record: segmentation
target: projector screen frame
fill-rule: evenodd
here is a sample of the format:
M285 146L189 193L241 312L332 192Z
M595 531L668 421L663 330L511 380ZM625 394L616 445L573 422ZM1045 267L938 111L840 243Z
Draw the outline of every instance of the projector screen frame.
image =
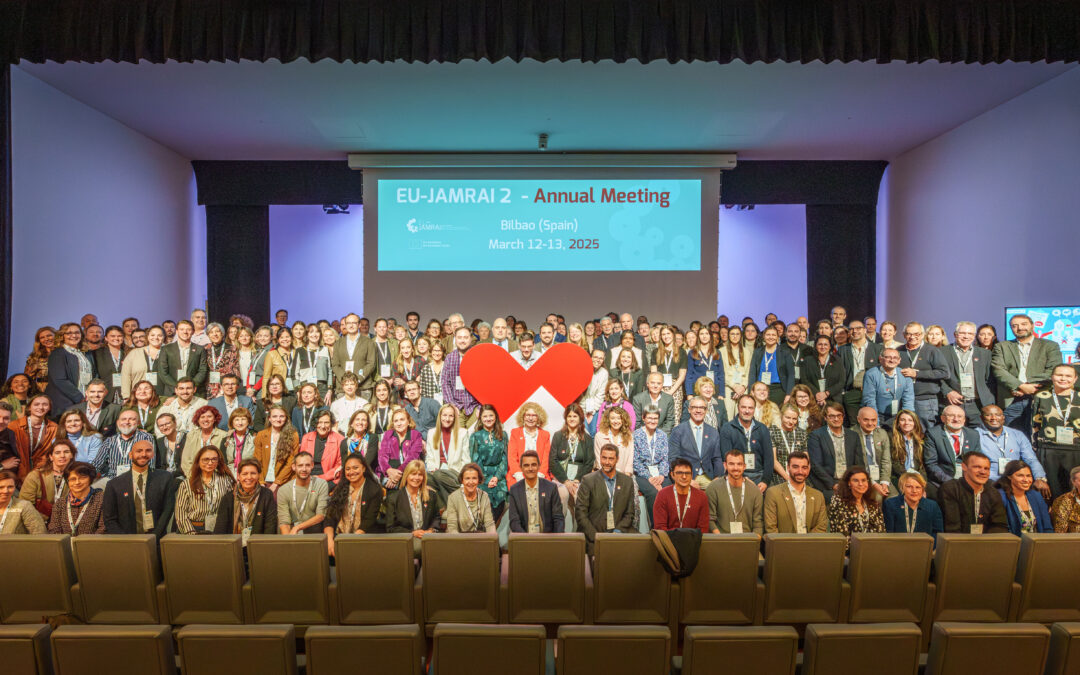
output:
M354 170L400 168L414 169L435 168L577 168L714 169L726 170L735 168L737 161L736 153L566 153L536 152L532 153L349 153L348 158L349 168Z

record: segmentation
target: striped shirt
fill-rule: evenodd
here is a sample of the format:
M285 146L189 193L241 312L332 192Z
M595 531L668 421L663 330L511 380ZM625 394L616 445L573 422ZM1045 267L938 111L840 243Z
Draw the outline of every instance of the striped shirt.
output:
M122 465L130 466L130 458L129 453L131 448L136 441L144 440L154 444L154 437L149 433L138 428L130 439L124 440L120 433L105 439L93 460L93 465L103 477L111 479L124 471L118 471L118 467ZM148 469L155 469L154 460L152 456Z
M175 520L176 530L182 534L196 534L197 528L191 523L205 523L205 529L209 532L213 531L212 523L207 522L208 514L216 514L223 497L228 495L231 499L233 480L229 477L221 474L215 473L211 482L208 486L204 485L204 495L197 495L192 492L188 479L181 481L177 490L175 510Z

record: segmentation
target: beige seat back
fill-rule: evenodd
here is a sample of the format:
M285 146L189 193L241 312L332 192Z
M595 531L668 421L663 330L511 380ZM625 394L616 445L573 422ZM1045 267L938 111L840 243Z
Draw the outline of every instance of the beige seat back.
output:
M1009 620L1017 560L1020 548L1020 539L1010 534L938 534L935 555L935 571L936 593L933 621L959 621L1004 622Z
M85 675L89 673L115 675L177 675L171 626L166 625L133 625L129 626L93 625L66 625L58 628L50 635L55 675Z
M400 625L347 626L313 626L306 631L305 636L307 675L340 675L354 671L358 664L358 655L362 655L364 672L404 675L421 675L426 646L422 631L418 625L413 623Z
M19 625L0 625L0 663L5 673L28 675L53 675L52 660L49 638L51 630L48 624L23 624Z
M1021 585L1017 621L1046 623L1080 621L1080 534L1023 534L1015 580Z
M1046 675L1074 675L1080 672L1080 622L1058 622L1051 627L1051 638L1046 667Z
M159 624L159 613L157 589L161 576L156 537L152 534L139 535L100 535L80 536L72 539L72 550L78 581L71 591L88 624Z
M252 535L248 541L249 581L245 585L254 623L288 623L304 625L329 624L332 618L328 592L329 578L329 562L325 534L296 536L264 535Z
M1010 675L1043 675L1050 638L1050 630L1039 624L973 623L940 622L934 624L925 671L926 675L971 675L977 673L1006 673Z
M6 535L0 548L0 579L6 580L0 593L0 623L37 623L47 616L75 613L71 595L71 589L76 579L70 544L71 537L67 535ZM16 578L19 583L12 583Z
M802 675L830 675L834 673L872 672L876 675L917 675L920 663L922 633L918 626L910 622L897 623L855 624L809 624L806 630Z
M838 534L766 534L765 539L765 563L764 568L765 602L763 621L767 623L793 624L804 623L831 623L839 620L844 589L843 574L845 537Z
M427 624L448 623L499 623L499 598L500 552L497 534L475 534L436 534L422 539L422 593L424 609L424 619Z
M683 675L695 675L715 673L719 664L723 664L725 672L738 673L767 673L771 675L794 675L797 661L799 636L796 630L789 626L688 626L684 632L683 660L682 671Z
M582 533L549 534L531 534L511 533L508 544L508 622L513 623L550 623L567 624L585 622L586 596L586 542Z
M330 586L341 624L402 624L416 622L413 595L416 574L411 534L360 534L356 535L340 535L335 538L336 581Z
M570 625L558 628L557 653L557 674L562 675L575 675L581 673L632 673L636 675L666 675L670 672L671 630L662 626L616 626Z
M217 535L191 536L172 534L163 538L160 543L164 583L170 622L174 625L199 624L243 624L245 619L241 590L245 580L241 535Z
M847 577L851 590L847 621L853 623L920 622L924 614L933 548L933 539L925 534L858 534L851 536Z
M176 636L184 675L213 675L250 673L261 675L297 675L296 643L294 626L286 624L243 625L235 626L197 624L181 627Z
M685 625L754 624L765 588L758 578L759 564L760 538L756 533L735 535L703 535L697 567L691 575L679 580L680 623Z
M544 675L546 666L546 632L542 626L532 625L501 625L447 624L436 625L434 632L434 650L432 675L475 675L478 671L497 672L501 675Z
M649 534L597 533L595 542L593 566L594 588L594 622L600 624L667 624L671 618L673 591L671 577L658 561L658 554Z

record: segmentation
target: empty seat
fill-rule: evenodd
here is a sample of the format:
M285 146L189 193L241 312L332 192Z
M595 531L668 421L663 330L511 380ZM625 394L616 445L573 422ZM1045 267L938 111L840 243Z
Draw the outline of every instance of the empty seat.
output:
M1015 579L1020 585L1020 596L1015 621L1047 623L1080 621L1080 534L1023 534Z
M488 534L439 534L424 537L422 541L422 592L425 623L431 628L437 623L499 623L499 604L500 551L497 534Z
M591 585L586 566L585 539L583 533L547 534L531 534L511 533L508 542L508 570L506 591L507 621L511 623L548 623L569 624L586 622L586 603L591 600Z
M680 623L684 625L741 624L761 623L761 606L764 596L764 585L758 578L759 565L760 537L752 533L737 535L703 535L697 567L691 575L679 580Z
M287 537L276 535L253 535L248 540L249 579L243 588L250 615L255 623L290 623L302 625L331 624L331 608L328 595L329 575L329 562L325 534Z
M546 666L546 632L542 626L526 625L438 624L434 629L432 675L474 675L478 672L497 672L501 675L544 675Z
M421 628L416 623L400 625L351 626L313 626L305 632L306 675L338 675L354 671L361 661L365 672L401 675L420 675L423 671L423 662L426 646ZM412 556L411 542L408 553Z
M845 551L845 536L837 534L766 534L765 539L765 561L764 568L765 602L763 617L765 623L797 624L802 623L832 623L840 620L842 603L847 601L848 586L842 577Z
M723 664L724 672L739 673L767 673L771 675L793 675L796 667L799 635L791 626L689 626L685 629L682 662L682 675L708 674L717 672L717 664Z
M71 597L71 588L76 580L70 545L71 536L67 535L7 535L3 537L2 552L0 559L0 579L5 580L0 595L0 620L4 623L40 623L43 617L75 613Z
M52 648L55 675L85 675L89 673L107 673L111 675L176 675L173 640L170 625L117 626L113 625L66 625L58 628L49 636Z
M246 623L241 590L245 580L241 535L220 535L190 536L173 534L165 537L160 542L163 573L165 604L169 612L169 622L175 625L198 624L239 624Z
M1080 672L1080 622L1058 622L1051 627L1051 635L1046 667L1046 675L1074 675Z
M935 593L933 621L957 621L1004 622L1009 620L1012 604L1019 592L1019 585L1014 583L1017 559L1020 548L1020 539L1010 534L971 535L967 534L938 534L935 555Z
M598 533L595 542L593 566L594 592L594 622L600 624L668 624L675 616L673 605L676 595L670 576L659 562L657 552L650 535L632 534Z
M1006 673L1010 675L1043 675L1050 638L1050 630L1039 624L998 623L994 624L942 622L934 624L925 675L971 675L975 673Z
M851 536L847 579L851 588L846 620L851 623L922 622L928 596L930 569L933 552L933 539L925 534L858 534Z
M156 624L168 619L159 610L157 590L161 575L156 537L152 534L139 535L100 535L72 538L72 550L78 581L72 588L73 599L87 623L100 624Z
M336 579L330 585L330 598L336 609L341 624L397 624L412 623L417 620L414 609L414 588L416 572L411 534L374 534L340 535L335 538Z
M809 624L806 630L802 675L867 672L872 672L876 675L916 675L919 667L922 638L922 633L918 626L910 622L903 623L851 624Z
M295 631L292 625L276 624L229 626L213 624L188 625L180 629L176 636L184 675L218 675L230 673L257 673L261 675L296 675L297 669Z
M48 624L0 625L0 663L5 673L16 675L50 675L53 671L49 637L51 630Z
M558 628L557 661L557 674L562 675L576 675L590 673L632 673L636 675L667 675L670 670L670 630L665 626L605 626L571 625Z

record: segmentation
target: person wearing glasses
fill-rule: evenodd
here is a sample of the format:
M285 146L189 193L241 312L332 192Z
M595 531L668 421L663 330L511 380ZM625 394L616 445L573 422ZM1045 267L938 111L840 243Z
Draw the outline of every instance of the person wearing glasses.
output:
M690 462L682 458L677 458L673 461L670 476L673 483L662 488L657 494L652 513L654 528L660 530L671 530L681 528L693 528L705 533L709 533L710 509L709 502L705 491L693 487L694 469Z
M906 377L913 380L914 402L914 410L927 432L938 425L939 409L939 397L943 383L949 376L948 364L938 348L924 341L925 330L921 323L910 322L904 328L905 345L898 349L900 356L900 372Z

